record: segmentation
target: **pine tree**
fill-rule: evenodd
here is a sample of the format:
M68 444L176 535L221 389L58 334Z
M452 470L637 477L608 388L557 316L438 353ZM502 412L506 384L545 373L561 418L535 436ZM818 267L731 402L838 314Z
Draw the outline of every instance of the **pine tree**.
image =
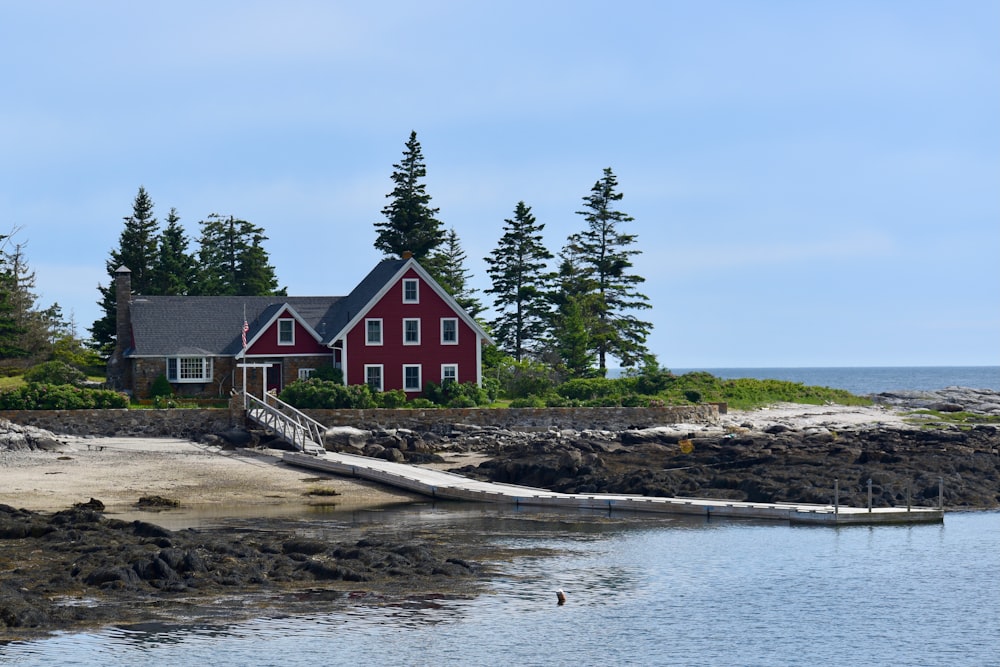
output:
M476 290L470 286L471 274L465 269L466 254L462 248L457 233L454 229L449 229L446 233L442 246L428 257L422 265L430 272L435 279L456 301L470 316L475 317L485 309L475 294Z
M133 292L140 294L148 294L152 283L152 272L157 252L158 222L153 215L154 203L141 185L133 203L133 215L124 218L124 228L120 235L118 248L111 251L105 267L110 280L107 286L98 286L101 296L99 303L104 314L90 327L92 343L103 356L110 356L114 349L116 334L116 316L115 273L119 267L126 266L131 272L131 284Z
M543 245L542 236L544 224L538 223L528 206L522 200L516 205L513 219L505 219L504 232L492 256L484 259L488 265L487 271L493 286L484 292L495 295L494 309L499 314L490 322L495 338L504 351L519 361L528 355L539 351L549 332L549 294L554 276L547 268L547 262L554 257Z
M425 185L420 181L427 176L421 148L415 132L411 132L401 162L393 165L394 171L391 178L395 184L393 191L385 196L392 201L381 210L386 220L374 223L378 233L373 247L390 257L399 257L408 250L420 262L445 241L441 223L435 217L440 209L430 207L431 197L425 192Z
M20 332L16 347L24 351L28 365L47 361L51 355L57 327L59 323L52 315L59 310L57 305L46 310L39 310L37 304L38 297L35 293L36 279L35 273L29 266L25 251L26 243L15 243L11 252L6 251L4 242L0 241L0 251L3 255L3 260L10 273L10 292L8 296L16 326ZM8 239L20 230L15 229Z
M598 369L602 375L607 371L607 356L614 356L626 368L641 362L648 354L645 343L652 325L637 318L632 311L651 308L648 297L638 292L636 287L646 279L627 271L633 266L631 258L642 251L632 248L636 241L636 235L619 232L619 225L633 221L632 217L613 208L624 196L616 190L618 181L610 168L605 168L601 179L595 183L589 196L584 197L585 209L577 212L587 221L587 229L570 236L562 254L565 266L574 267L572 271L566 271L563 286L568 296L577 297L587 323L591 349L597 356Z
M29 352L22 347L24 327L20 325L17 311L18 291L17 278L8 261L6 252L0 252L0 362L26 357ZM0 251L6 246L9 235L0 235Z
M166 226L159 236L158 243L158 253L151 269L151 277L148 293L160 295L185 295L194 291L197 272L195 258L188 250L189 241L179 223L180 219L175 208L171 208L166 220Z
M194 293L202 295L266 295L283 294L284 290L277 290L278 283L274 268L270 265L268 256L261 243L267 239L263 229L244 220L212 214L200 223L202 231L198 256L200 265Z

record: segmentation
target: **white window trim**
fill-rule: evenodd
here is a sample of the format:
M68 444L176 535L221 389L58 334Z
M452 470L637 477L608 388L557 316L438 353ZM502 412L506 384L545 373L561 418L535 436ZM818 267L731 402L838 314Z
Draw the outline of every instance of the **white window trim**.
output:
M403 345L421 345L421 329L420 318L405 318L402 320L403 332ZM407 324L411 322L416 322L416 340L414 341L407 340Z
M423 390L422 373L422 368L420 364L403 364L403 390L406 392L418 392ZM407 384L407 369L415 368L417 371L417 386L414 388Z
M419 286L419 280L414 278L406 278L402 280L402 303L415 304L419 303L419 297L420 293ZM407 297L407 287L410 283L414 285L415 298L409 299Z
M454 382L458 383L458 363L448 363L446 364L442 364L441 367L440 383L443 385L446 380L445 373L446 375L446 369L450 368L454 369Z
M459 327L458 318L448 317L443 317L441 321L440 329L441 345L458 345ZM453 341L445 341L445 322L447 321L454 322L455 340Z
M367 318L365 321L365 334L364 332L366 346L379 346L383 345L384 333L383 321L382 318ZM378 332L379 336L377 341L372 341L369 334L369 327L370 323L378 323Z
M372 387L380 392L384 390L384 369L382 364L364 364L364 384L369 385L369 369L378 369L379 377L379 384L378 388Z
M277 329L276 333L277 337L277 344L280 346L294 346L295 342L295 322L294 318L279 318L277 322ZM281 335L281 327L283 322L287 322L291 323L291 341L283 341Z
M299 368L297 375L299 380L306 380L310 378L315 372L316 368Z
M182 356L166 357L166 376L169 382L176 383L204 383L213 381L213 359L208 357ZM182 373L181 365L183 360L200 362L201 368L201 374L197 376L181 377Z

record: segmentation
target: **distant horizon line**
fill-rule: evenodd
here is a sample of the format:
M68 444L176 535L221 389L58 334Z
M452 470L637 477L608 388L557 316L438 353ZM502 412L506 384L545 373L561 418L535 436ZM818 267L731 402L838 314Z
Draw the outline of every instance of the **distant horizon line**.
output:
M978 369L993 368L1000 369L1000 364L933 364L929 365L822 365L764 366L712 366L706 365L664 366L669 370L683 370L702 369L711 370L722 369L745 370L776 369L864 369L913 368L973 368ZM607 370L628 370L620 367L609 368Z

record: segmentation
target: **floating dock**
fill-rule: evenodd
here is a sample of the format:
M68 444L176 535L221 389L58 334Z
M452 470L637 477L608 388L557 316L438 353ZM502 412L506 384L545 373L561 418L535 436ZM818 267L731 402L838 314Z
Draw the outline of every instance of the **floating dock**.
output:
M290 452L283 456L284 462L295 466L373 481L437 499L469 501L520 506L697 515L711 517L767 519L799 524L838 526L849 525L941 523L944 517L944 509L922 508L858 508L829 505L789 503L760 503L710 499L657 497L604 494L569 494L522 486L478 481L449 472L355 455L330 452L317 455Z

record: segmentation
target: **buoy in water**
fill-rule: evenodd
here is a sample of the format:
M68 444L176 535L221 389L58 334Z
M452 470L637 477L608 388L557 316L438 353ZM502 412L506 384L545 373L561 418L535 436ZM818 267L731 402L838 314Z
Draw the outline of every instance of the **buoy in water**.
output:
M564 605L566 601L566 597L564 592L560 589L556 590L557 599L557 603L559 606Z

